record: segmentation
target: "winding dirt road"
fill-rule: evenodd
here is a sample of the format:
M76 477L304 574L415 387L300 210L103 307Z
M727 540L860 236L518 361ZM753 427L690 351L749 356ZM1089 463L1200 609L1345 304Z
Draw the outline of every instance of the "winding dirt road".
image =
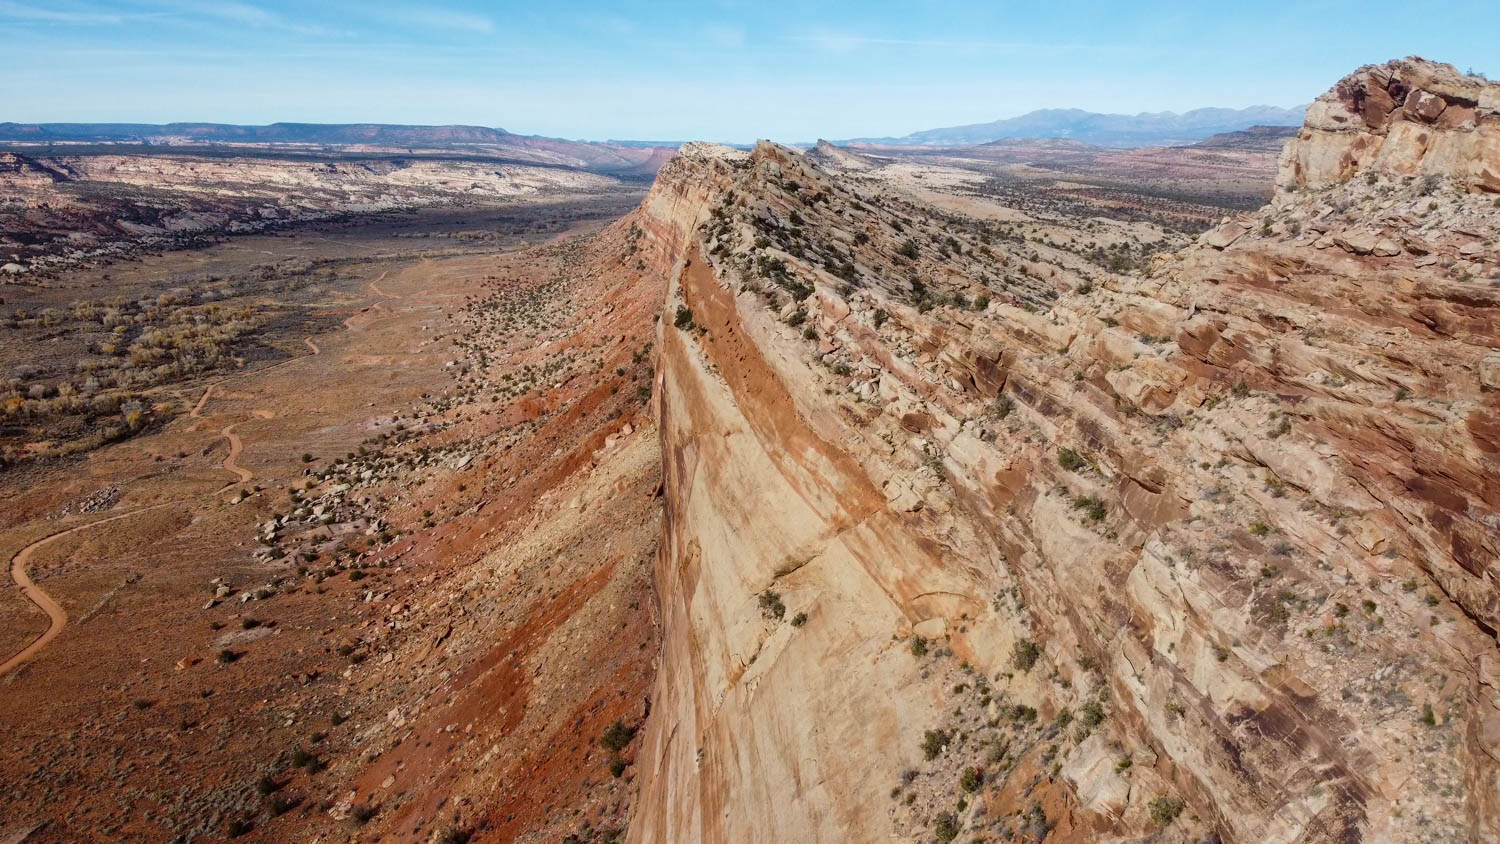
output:
M205 390L197 403L191 410L189 414L190 418L201 418L203 408L209 399L216 384L210 384Z
M379 296L385 298L398 300L403 298L401 295L389 293L378 288L377 283L385 278L386 273L382 273L380 277L369 284L370 289Z
M243 449L243 440L232 431L236 423L225 427L220 434L229 441L229 451L222 464L224 469L238 475L238 480L227 485L224 490L239 483L249 482L253 478L253 474L248 470L237 465L236 461Z
M49 618L49 627L37 638L0 666L0 676L7 674L31 658L60 633L67 621L67 615L63 608L44 591L37 586L28 574L28 563L34 553L49 544L78 532L140 514L167 505L158 504L66 529L31 543L14 555L11 560L10 571L12 578L24 596L44 612Z
M0 678L32 658L60 633L68 620L65 610L32 580L28 572L29 561L34 553L50 543L84 530L123 519L175 503L165 502L68 528L33 542L16 553L11 560L10 573L21 593L49 617L49 626L43 633L0 666ZM222 463L222 467L236 475L237 479L216 491L216 495L239 484L253 480L253 473L236 463L243 450L243 441L233 430L237 422L223 428L220 435L229 441L229 451ZM202 419L204 409L218 384L209 384L189 413L189 418ZM314 355L322 353L310 336L303 339ZM257 371L261 373L299 359L294 359ZM371 282L370 288L380 295L386 295ZM262 415L266 411L257 411L255 415Z

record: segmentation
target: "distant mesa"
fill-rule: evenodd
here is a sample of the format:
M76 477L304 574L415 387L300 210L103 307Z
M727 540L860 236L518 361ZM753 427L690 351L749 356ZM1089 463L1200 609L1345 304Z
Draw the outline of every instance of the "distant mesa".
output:
M1299 128L1295 126L1272 126L1258 125L1239 131L1220 133L1190 145L1195 148L1212 149L1228 149L1273 152L1279 152L1287 140L1297 136Z
M158 143L163 142L232 143L362 144L431 146L435 145L505 143L516 137L504 129L461 125L429 126L419 125L276 123L262 126L204 123L137 124L129 123L48 123L36 124L0 123L0 140L17 142L73 142Z
M675 148L642 143L629 145L589 142L516 134L500 128L462 125L440 125L274 123L261 126L209 123L138 124L130 123L29 123L0 123L0 144L203 146L208 145L286 145L308 147L359 147L403 151L442 151L477 152L513 156L534 164L573 167L625 176L651 177Z

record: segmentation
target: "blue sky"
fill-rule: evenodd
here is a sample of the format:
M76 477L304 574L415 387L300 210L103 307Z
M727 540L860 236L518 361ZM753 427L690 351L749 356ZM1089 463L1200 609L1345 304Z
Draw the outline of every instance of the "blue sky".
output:
M0 121L129 121L466 123L569 138L784 140L885 135L1007 117L1045 106L1124 112L1306 103L1358 65L1414 54L1500 75L1500 2L1263 2L1121 3L1093 1L959 3L942 0L801 3L721 0L637 2L434 2L246 0L0 0Z

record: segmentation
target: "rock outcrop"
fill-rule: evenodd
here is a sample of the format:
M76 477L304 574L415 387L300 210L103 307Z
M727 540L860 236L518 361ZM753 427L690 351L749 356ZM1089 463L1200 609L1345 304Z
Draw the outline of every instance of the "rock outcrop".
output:
M1500 193L1500 83L1462 74L1455 67L1414 57L1362 68L1344 79L1309 107L1306 122L1295 143L1285 146L1277 184L1283 188L1316 187L1345 180L1369 168L1399 175L1421 174L1451 178L1478 189Z
M1484 191L1497 167L1494 85L1411 59L1357 72L1320 100L1287 150L1277 200L1141 272L1084 284L1044 244L1005 236L991 224L937 212L868 182L844 182L799 153L764 142L748 154L693 144L666 166L634 221L646 234L642 252L670 281L658 342L657 398L666 508L657 575L666 638L639 764L642 787L631 840L874 840L976 834L1243 841L1488 840L1500 836L1500 585L1500 321L1500 209Z

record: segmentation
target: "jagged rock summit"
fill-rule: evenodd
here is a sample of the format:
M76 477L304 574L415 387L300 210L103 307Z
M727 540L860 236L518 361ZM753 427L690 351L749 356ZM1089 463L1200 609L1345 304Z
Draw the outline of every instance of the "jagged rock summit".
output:
M1414 57L1361 68L1341 81L1309 107L1304 127L1294 143L1288 144L1281 161L1277 185L1284 189L1323 185L1343 181L1372 168L1399 175L1424 174L1452 178L1477 189L1500 193L1500 83L1461 73L1451 65Z

